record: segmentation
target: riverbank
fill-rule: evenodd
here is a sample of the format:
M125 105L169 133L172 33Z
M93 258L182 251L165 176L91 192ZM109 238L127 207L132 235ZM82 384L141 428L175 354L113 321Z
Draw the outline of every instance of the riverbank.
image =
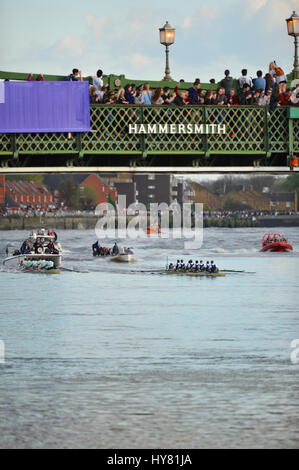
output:
M0 218L0 230L31 230L40 227L50 228L58 230L81 230L94 229L100 217L94 215L72 216L49 216L27 217L14 215ZM204 227L225 227L229 228L264 227L295 227L299 226L299 216L293 215L289 216L270 216L244 217L230 216L221 218L215 217L204 217ZM126 222L129 223L136 216L127 216ZM116 217L116 228L120 219ZM170 216L170 228L172 228L172 219ZM148 225L150 225L150 220L148 217ZM195 225L193 220L192 226Z

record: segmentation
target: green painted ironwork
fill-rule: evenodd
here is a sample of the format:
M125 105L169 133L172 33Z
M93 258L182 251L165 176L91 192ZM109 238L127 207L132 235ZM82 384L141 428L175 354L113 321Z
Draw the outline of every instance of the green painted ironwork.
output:
M299 120L295 115L290 118L289 108L280 107L270 114L268 108L249 106L217 107L213 106L190 106L186 107L168 106L107 106L100 105L91 107L91 129L89 133L75 134L59 133L31 134L0 134L0 156L37 155L76 155L82 157L86 155L128 155L145 158L151 155L167 155L204 156L208 158L212 155L258 155L283 154L288 155L299 152ZM129 134L128 130L129 124L226 124L226 134L203 135L195 134L155 134L141 135Z

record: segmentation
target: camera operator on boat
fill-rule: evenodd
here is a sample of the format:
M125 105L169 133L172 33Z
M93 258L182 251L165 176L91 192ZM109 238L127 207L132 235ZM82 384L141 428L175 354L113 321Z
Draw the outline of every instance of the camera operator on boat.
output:
M44 249L43 251L43 242L41 238L37 237L37 238L33 245L34 251L36 254L40 254L43 253Z

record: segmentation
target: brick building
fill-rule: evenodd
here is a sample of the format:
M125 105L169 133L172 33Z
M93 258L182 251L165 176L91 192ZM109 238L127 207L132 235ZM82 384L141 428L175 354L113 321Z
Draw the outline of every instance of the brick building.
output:
M8 202L10 206L15 205L16 207L21 205L28 206L26 205L39 206L45 206L53 204L53 194L44 186L37 182L33 181L21 180L13 181L5 179L5 176L0 176L0 204L5 206Z
M117 190L108 186L103 180L102 178L95 174L91 174L86 177L83 180L80 184L80 189L83 193L85 187L91 187L95 192L97 196L96 204L105 203L109 202L109 195L111 200L117 202Z
M213 210L217 210L222 209L223 205L223 202L221 198L217 195L213 193L206 188L197 183L191 182L190 181L190 185L193 189L194 193L194 202L204 204L204 208L209 208Z
M260 192L252 190L234 190L222 195L216 195L204 187L197 183L190 183L190 184L194 190L194 202L202 203L213 210L220 210L224 208L225 203L232 201L236 202L236 201L249 207L253 210L262 211L271 211L275 210L280 211L297 211L297 192L289 193L278 193Z

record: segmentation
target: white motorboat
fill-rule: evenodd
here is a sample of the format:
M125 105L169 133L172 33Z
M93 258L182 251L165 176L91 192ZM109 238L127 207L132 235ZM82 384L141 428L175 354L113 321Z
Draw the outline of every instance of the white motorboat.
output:
M134 257L134 253L131 250L131 249L124 248L119 254L112 257L111 256L111 261L118 262L124 262L128 263L133 262L135 261Z
M20 268L23 270L38 270L42 271L41 267L43 267L43 271L51 269L51 265L56 270L61 267L62 259L62 249L60 243L57 241L57 234L43 229L36 232L32 232L22 245L20 250L15 250L12 256L7 257L3 262L3 265L10 268Z

